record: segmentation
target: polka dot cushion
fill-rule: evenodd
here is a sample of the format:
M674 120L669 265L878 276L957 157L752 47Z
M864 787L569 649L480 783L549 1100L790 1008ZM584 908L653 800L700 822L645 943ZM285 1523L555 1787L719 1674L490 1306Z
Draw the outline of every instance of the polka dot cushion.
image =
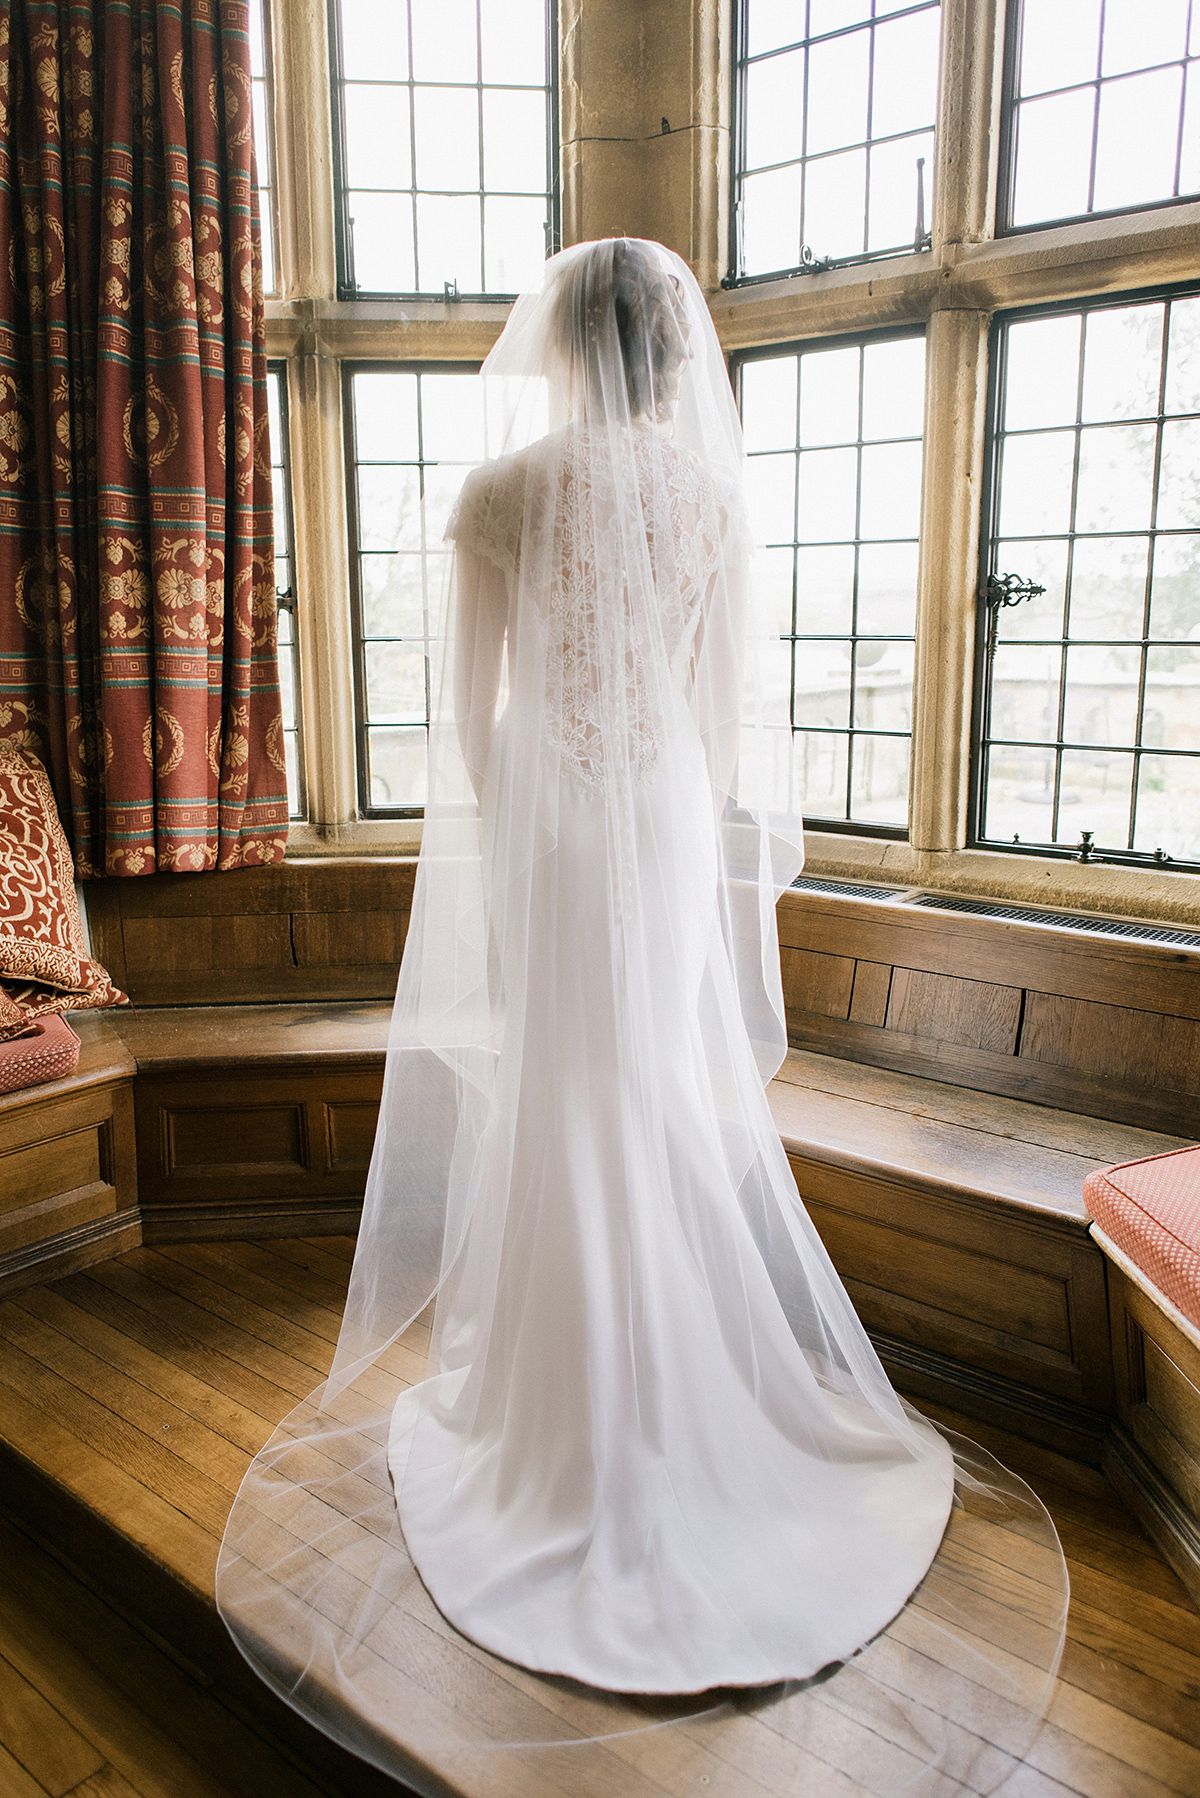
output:
M1200 1328L1200 1146L1123 1164L1089 1175L1084 1184L1084 1199L1096 1224L1186 1318Z

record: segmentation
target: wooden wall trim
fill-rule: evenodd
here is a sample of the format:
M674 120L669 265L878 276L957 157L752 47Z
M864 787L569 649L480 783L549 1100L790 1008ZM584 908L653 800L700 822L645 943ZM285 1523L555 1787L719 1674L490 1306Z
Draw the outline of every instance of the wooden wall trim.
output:
M1200 1528L1156 1467L1120 1424L1113 1425L1105 1442L1100 1467L1126 1505L1140 1521L1197 1602L1200 1603Z
M926 1348L872 1332L871 1340L894 1385L903 1393L940 1403L956 1411L1002 1427L1026 1439L1032 1439L1073 1459L1099 1466L1112 1421L1109 1412L1073 1401L1063 1400L1012 1379L998 1377Z
M139 1246L142 1241L142 1222L139 1210L134 1205L59 1233L47 1239L0 1256L0 1296L6 1299L30 1287L60 1278Z

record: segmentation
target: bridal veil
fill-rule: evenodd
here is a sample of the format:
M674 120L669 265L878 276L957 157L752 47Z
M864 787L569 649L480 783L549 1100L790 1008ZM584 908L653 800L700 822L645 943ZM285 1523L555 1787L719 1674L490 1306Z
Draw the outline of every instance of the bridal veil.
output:
M761 673L771 634L755 608L739 423L713 325L687 266L661 246L623 239L577 246L549 262L542 292L521 298L483 371L493 458L468 477L451 521L455 572L434 667L428 807L364 1214L330 1378L280 1425L245 1477L222 1545L217 1600L240 1649L281 1695L330 1734L420 1791L493 1789L501 1756L515 1756L531 1789L602 1790L601 1761L619 1741L625 1768L663 1755L663 1733L721 1752L752 1720L825 1768L829 1791L991 1791L1035 1730L1060 1654L1066 1583L1054 1531L1033 1494L980 1451L938 1432L896 1397L799 1200L763 1092L787 1049L774 905L803 862L787 717L773 717Z

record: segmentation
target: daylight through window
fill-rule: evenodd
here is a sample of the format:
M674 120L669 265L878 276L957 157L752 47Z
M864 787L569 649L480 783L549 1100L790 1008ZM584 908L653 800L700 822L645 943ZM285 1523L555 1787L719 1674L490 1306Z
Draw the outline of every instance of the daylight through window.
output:
M803 790L797 797L807 818L907 830L923 409L924 339L911 332L902 336L773 353L742 362L740 383L755 537L763 545L758 568L779 620L780 650L773 673L772 710L795 731Z
M1013 0L1010 50L1011 124L1009 227L1016 228L1157 203L1200 191L1200 4L1186 0Z
M361 765L365 807L374 812L409 812L424 805L430 694L429 644L442 628L448 586L450 547L444 540L447 517L468 468L485 454L482 382L470 365L454 369L359 368L348 376L348 409L351 422L358 700Z
M752 277L794 269L809 262L844 261L925 247L931 203L939 60L940 5L934 0L792 0L741 0L738 75L740 105L735 200L734 277Z
M1046 589L1030 601L992 607L985 651L979 836L982 840L1032 846L1076 843L1089 831L1096 847L1200 862L1200 295L1078 307L1006 319L997 328L998 378L991 567L996 574L1017 573Z
M267 389L271 451L275 553L275 584L278 601L279 674L283 712L283 729L290 817L303 817L306 811L300 743L298 644L295 629L296 583L292 538L286 395L286 370L283 364L271 363L268 368Z
M337 118L341 182L343 283L346 293L513 294L533 284L554 237L553 96L548 73L548 17L543 0L339 0L335 10L340 71Z

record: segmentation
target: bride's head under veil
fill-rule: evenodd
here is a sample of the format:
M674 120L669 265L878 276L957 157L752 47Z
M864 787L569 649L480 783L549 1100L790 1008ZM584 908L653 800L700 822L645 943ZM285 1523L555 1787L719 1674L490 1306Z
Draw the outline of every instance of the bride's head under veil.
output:
M754 1722L713 1694L663 1710L515 1666L458 1634L433 1605L397 1517L408 1474L388 1464L389 1430L414 1379L436 1388L427 1416L517 1412L526 1394L479 1376L493 1344L531 1333L497 1271L523 1240L530 1185L562 1186L555 1107L572 1112L603 1155L615 1129L629 1129L651 1223L659 1194L678 1194L672 1165L717 1164L815 1382L909 1445L915 1425L891 1389L797 1196L777 1139L762 1140L763 1089L787 1050L774 904L803 862L790 718L774 714L764 669L779 638L754 599L741 430L724 360L704 298L685 262L659 244L622 237L573 247L548 261L541 290L520 297L482 372L490 459L468 476L447 530L456 547L449 605L430 656L429 802L358 1247L331 1378L285 1420L252 1466L232 1513L219 1568L218 1603L243 1653L284 1698L328 1733L421 1792L442 1791L448 1765L464 1791L488 1790L499 1748L528 1762L531 1789L608 1789L607 1737L651 1776L661 1750L638 1732L680 1728L680 1752L728 1771L722 1732L738 1743ZM776 1688L763 1740L788 1741L813 1768L837 1736L848 1772L876 1792L992 1791L1035 1729L1061 1642L1062 1566L1034 1496L980 1454L937 1560L903 1615L819 1688ZM679 1144L678 1095L695 1074L708 1102L690 1143ZM613 1357L646 1324L616 1279ZM1010 1557L1022 1598L1012 1611L994 1604L988 1566ZM571 1357L537 1353L529 1379L568 1378ZM644 1300L636 1231L615 1246ZM546 1264L570 1314L569 1247ZM586 1404L555 1424L559 1445L589 1426ZM705 1353L690 1368L696 1411L711 1393ZM572 1462L590 1479L603 1456L583 1448ZM756 1324L749 1305L740 1324L752 1367ZM433 1469L454 1490L460 1464ZM604 1363L587 1375L616 1390Z

